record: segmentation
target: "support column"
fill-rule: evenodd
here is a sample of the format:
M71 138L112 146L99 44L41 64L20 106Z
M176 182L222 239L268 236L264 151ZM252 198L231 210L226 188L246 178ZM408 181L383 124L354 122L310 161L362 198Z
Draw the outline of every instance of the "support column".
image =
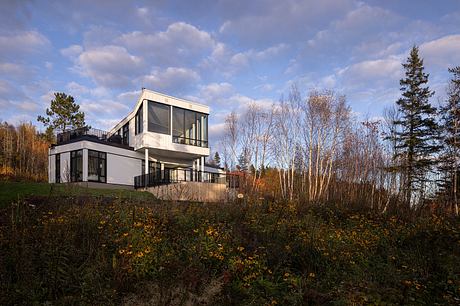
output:
M201 181L204 182L204 177L205 173L204 175L205 159L203 155L201 158Z
M148 173L149 169L149 153L147 148L145 148L145 162L144 177L145 187L147 187L149 183L148 181L149 179Z
M83 149L82 166L83 167L82 180L83 182L87 182L88 180L88 149Z

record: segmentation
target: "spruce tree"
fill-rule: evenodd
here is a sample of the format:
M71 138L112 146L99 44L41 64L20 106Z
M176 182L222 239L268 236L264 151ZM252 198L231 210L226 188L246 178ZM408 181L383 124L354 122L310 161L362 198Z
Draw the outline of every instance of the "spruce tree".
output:
M422 201L425 196L426 185L429 180L429 173L433 166L435 158L435 153L439 151L439 146L436 141L438 134L438 126L436 120L436 108L431 105L429 100L434 94L427 85L429 75L424 72L423 60L419 56L418 47L414 46L411 51L406 63L402 64L405 70L405 77L400 80L400 89L402 92L402 97L395 102L401 115L399 119L394 121L394 124L399 127L398 131L393 135L396 147L395 159L402 161L398 166L402 176L402 186L405 203L410 206L413 201L413 196L416 191Z
M459 213L459 208L458 195L460 187L459 177L460 173L460 89L460 66L447 70L453 75L447 90L448 96L445 104L441 107L442 129L442 140L443 148L441 156L441 161L440 170L443 175L441 186L442 191L448 202L452 203L453 209L457 216Z
M221 159L219 154L216 150L214 157L214 164L218 167L220 167Z

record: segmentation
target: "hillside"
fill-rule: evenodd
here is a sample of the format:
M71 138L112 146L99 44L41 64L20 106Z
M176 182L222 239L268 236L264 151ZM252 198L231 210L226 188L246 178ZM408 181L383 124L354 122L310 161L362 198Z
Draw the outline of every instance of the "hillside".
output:
M95 194L63 194L35 196L8 203L0 210L0 305L37 303L110 305L115 304L135 305L220 304L270 305L375 303L404 304L459 304L460 298L460 221L435 216L412 219L371 214L325 206L310 206L272 202L215 204L157 202L151 198L140 198Z

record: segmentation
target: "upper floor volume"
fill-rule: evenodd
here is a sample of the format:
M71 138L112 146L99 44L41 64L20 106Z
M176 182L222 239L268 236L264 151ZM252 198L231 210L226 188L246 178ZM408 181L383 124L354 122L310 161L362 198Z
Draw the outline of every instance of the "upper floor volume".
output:
M153 149L155 153L160 155L169 154L168 151L180 152L201 155L209 155L208 136L208 125L209 107L205 105L170 96L149 90L143 89L141 94L133 110L114 127L109 131L109 136L119 135L122 143L134 148L134 150L146 149Z

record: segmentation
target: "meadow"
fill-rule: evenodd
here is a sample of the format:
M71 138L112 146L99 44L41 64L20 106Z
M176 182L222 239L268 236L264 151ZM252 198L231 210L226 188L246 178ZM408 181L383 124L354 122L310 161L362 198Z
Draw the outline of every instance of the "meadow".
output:
M149 197L108 196L108 192L82 196L76 193L61 192L55 196L41 195L19 197L0 208L0 305L22 304L93 305L224 305L413 304L460 304L460 220L432 215L414 217L376 214L349 208L339 208L332 205L309 205L294 203L259 201L227 203L183 203L161 202Z

